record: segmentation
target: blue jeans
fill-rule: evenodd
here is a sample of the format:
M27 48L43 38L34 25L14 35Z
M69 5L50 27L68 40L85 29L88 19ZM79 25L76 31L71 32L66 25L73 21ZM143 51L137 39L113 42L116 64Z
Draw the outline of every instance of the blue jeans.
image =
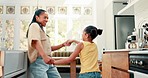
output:
M89 72L87 73L79 74L79 78L101 78L101 74L98 72Z
M61 78L61 77L56 67L53 65L46 64L41 57L38 57L35 62L31 63L30 66L30 71L34 77L35 78Z

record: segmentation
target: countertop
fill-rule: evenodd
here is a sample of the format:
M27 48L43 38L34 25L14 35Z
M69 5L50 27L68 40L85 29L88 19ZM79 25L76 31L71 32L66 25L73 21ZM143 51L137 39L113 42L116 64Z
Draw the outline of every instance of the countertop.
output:
M129 52L129 54L148 54L148 48L141 48L139 49L123 49L111 50L105 50L102 52Z
M119 49L115 50L105 50L102 52L124 52L122 51L126 52L131 50L128 49Z
M148 54L148 50L143 50L145 51L132 51L128 53L130 54Z
M61 59L68 58L70 57L51 57L54 59ZM80 59L80 57L76 57L75 59Z

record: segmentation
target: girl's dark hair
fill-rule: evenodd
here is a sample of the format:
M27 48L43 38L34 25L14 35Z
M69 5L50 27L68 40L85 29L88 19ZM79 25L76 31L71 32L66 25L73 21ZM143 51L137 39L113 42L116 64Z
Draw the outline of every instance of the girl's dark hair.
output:
M36 16L39 16L41 13L46 12L46 11L42 9L39 9L35 11L33 18L30 24L29 25L26 36L28 39L28 34L30 25L35 22L39 24L40 27L43 31L43 27L41 26L40 25L36 20Z
M103 30L101 29L97 29L96 27L89 25L91 26L87 26L84 30L84 32L85 32L90 35L90 36L92 40L96 38L98 34L101 35Z

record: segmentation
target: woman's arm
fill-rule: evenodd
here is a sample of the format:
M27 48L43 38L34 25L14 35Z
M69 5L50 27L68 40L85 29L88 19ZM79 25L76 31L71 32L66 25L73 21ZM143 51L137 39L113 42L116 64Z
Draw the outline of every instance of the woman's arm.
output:
M45 53L42 46L40 41L38 40L32 40L32 41L31 45L37 50L43 59L45 63L50 64L51 64L55 61L53 59L46 54Z
M65 46L63 42L62 44L55 46L51 46L51 49L52 51L57 50Z
M51 50L54 51L66 46L70 46L72 42L76 42L74 43L79 44L80 42L76 40L67 40L67 41L59 45L55 46L51 46Z
M71 57L69 57L65 59L63 59L57 60L53 63L57 65L62 64L67 64L73 61L74 59L75 61L75 59L79 54L80 52L83 48L83 43L79 43L76 47L74 51L70 56Z

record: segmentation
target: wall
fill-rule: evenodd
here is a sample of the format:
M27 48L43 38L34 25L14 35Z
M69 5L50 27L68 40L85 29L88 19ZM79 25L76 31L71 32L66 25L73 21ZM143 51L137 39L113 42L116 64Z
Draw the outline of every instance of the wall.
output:
M148 23L148 4L147 6L148 0L141 0L135 4L134 7L135 19L136 17L135 22L136 24L136 28L140 28L142 25L143 24L146 22ZM147 21L144 21L145 20Z
M110 49L114 49L115 48L114 45L115 47L114 43L114 39L115 41L114 36L114 27L113 14L113 4L111 1L110 3L105 9L105 26L106 30L105 33L106 31L105 36L105 49L109 50Z
M105 40L104 38L105 42L105 49L109 50L110 49L115 49L115 42L114 27L114 15L116 15L118 11L124 7L126 6L122 5L121 1L122 2L126 2L128 0L105 0L104 3L104 7L105 21Z
M106 50L113 49L114 49L114 29L113 16L113 0L104 0L104 13L105 17L104 15L105 19L105 34L104 32L105 36L105 40L104 38L105 41L105 45L104 47Z
M103 51L103 49L112 49L116 48L114 46L114 27L113 14L114 14L120 9L124 7L120 7L119 8L120 4L116 4L119 6L115 8L117 10L113 10L113 0L96 0L96 8L97 6L96 10L97 8L96 13L97 13L96 16L97 14L96 19L96 23L98 27L98 28L102 28L103 29L103 33L102 35L97 37L97 43L99 50L99 60L101 60ZM120 2L121 0L120 1L118 0Z
M97 41L97 44L99 52L99 60L103 60L102 59L103 48L105 47L105 22L104 11L104 7L103 9L104 5L104 1L102 0L96 0L96 5L95 3L96 7L96 19L95 17L96 21L96 26L101 29L103 29L103 32L101 36L99 34L95 40Z
M97 41L98 39L97 43L99 50L99 59L103 58L102 57L103 48L104 49L112 49L116 48L114 46L114 26L113 15L119 11L119 9L123 8L124 7L119 5L121 4L116 4L116 6L119 6L115 8L115 11L113 8L113 0L96 0L96 8L97 6L96 10L97 9L96 11L97 15L96 13L97 17L96 15L97 19L96 17L96 23L98 27L98 28L102 28L103 29L103 33L102 35L97 37ZM116 0L116 2L120 2L124 0Z
M105 8L114 0L104 0L104 8Z

